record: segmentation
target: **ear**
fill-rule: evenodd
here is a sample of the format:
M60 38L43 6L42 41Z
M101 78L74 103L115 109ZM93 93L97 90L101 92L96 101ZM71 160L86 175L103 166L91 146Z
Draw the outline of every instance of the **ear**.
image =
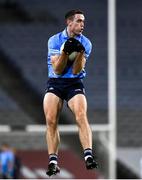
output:
M67 19L66 22L67 25L69 26L72 22L72 20L71 19Z

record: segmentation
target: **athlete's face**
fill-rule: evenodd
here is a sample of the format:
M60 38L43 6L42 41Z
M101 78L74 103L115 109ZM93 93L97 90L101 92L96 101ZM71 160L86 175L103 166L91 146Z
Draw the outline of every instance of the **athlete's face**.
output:
M75 14L73 19L68 21L68 26L71 33L71 34L78 35L82 33L84 29L84 26L85 18L83 14Z

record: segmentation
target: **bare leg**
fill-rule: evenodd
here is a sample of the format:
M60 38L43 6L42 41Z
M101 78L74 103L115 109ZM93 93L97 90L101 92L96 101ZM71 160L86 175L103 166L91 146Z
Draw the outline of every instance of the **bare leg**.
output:
M87 115L87 105L86 98L85 96L81 94L78 94L69 100L68 104L70 108L74 114L78 125L80 141L84 150L84 157L87 169L93 169L98 167L98 164L94 158L93 154L92 153L92 132L90 126L88 122Z
M58 147L60 140L59 132L57 127L59 115L60 109L61 111L62 105L63 103L61 99L52 93L47 93L44 98L43 104L45 117L46 119L47 128L46 137L48 149L48 153L51 154L58 154Z
M73 113L74 113L78 127L79 131L79 135L80 141L82 145L83 149L90 148L92 149L92 132L90 126L88 122L87 115L87 104L85 96L81 94L78 94L76 95L71 99L70 100L68 103L69 106Z

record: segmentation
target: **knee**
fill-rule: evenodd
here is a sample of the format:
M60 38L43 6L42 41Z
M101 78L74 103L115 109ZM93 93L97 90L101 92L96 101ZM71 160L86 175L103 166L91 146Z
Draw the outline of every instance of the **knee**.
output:
M53 114L48 114L50 113L46 114L46 122L48 127L51 128L56 128L57 127L56 118Z
M82 111L79 111L76 115L76 117L75 115L77 123L79 126L85 124L83 123L87 122L87 117L86 112Z

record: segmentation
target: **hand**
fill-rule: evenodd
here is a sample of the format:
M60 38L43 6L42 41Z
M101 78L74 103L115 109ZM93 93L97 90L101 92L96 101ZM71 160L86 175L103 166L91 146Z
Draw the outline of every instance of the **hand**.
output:
M74 50L75 52L74 40L76 39L72 38L70 38L65 42L63 52L64 50L65 54L71 54Z
M76 51L79 52L84 52L85 50L84 46L82 45L83 44L78 41L78 43L76 45Z
M80 52L84 52L85 50L84 46L82 44L82 42L81 44L79 40L78 42L78 40L74 38L70 38L74 47L74 51Z

